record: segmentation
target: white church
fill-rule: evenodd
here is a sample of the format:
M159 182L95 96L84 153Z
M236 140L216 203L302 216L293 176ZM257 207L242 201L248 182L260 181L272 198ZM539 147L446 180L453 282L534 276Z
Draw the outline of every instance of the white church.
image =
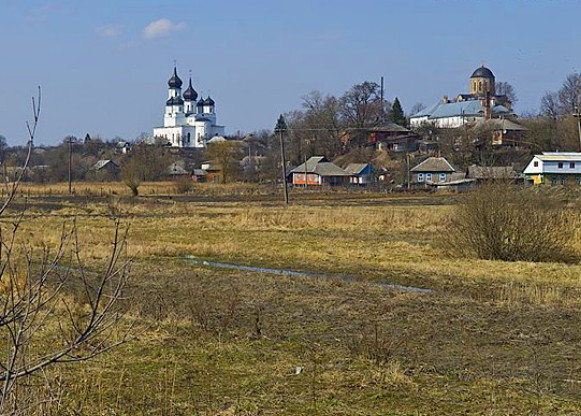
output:
M182 94L181 90L183 83L177 74L177 70L174 66L174 72L168 83L168 98L164 115L163 127L153 128L153 138L164 140L173 147L188 148L204 148L208 140L215 136L220 136L224 134L224 126L217 125L214 100L208 96L205 100L202 96L198 101L198 94L193 88L190 76L188 88Z

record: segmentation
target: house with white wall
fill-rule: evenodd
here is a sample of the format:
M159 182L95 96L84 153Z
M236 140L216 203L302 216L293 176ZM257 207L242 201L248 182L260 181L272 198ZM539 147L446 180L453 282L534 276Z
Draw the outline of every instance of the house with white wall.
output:
M581 185L581 153L575 152L544 152L541 154L535 155L523 171L525 177L535 185Z

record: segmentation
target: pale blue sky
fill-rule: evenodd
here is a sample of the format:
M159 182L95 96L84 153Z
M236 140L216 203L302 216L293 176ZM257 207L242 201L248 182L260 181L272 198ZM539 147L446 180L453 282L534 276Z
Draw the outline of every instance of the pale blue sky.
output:
M558 89L567 74L581 69L579 48L581 3L577 1L359 0L96 0L0 0L0 132L13 144L25 143L25 121L29 116L30 99L39 83L43 89L43 112L38 139L40 143L54 144L70 133L82 137L86 132L108 139L117 136L132 139L162 122L167 83L175 59L184 82L191 68L195 88L206 96L209 92L216 101L219 122L226 125L228 133L273 127L279 113L300 107L301 97L314 89L338 95L356 83L386 78L386 98L399 97L406 111L417 101L429 105L445 94L452 96L467 90L470 73L483 62L492 69L498 80L513 83L520 99L516 111L535 110L544 91Z

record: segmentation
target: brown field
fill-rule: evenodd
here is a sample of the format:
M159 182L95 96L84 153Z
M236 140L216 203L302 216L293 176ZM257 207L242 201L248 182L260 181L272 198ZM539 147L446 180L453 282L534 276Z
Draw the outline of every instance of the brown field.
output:
M549 263L506 262L459 258L446 251L446 220L453 212L458 196L390 195L367 192L294 192L296 203L283 207L271 187L197 185L189 195L176 195L173 183L143 184L140 199L128 198L129 190L118 184L75 184L75 198L66 197L67 185L25 185L11 212L1 220L6 228L26 206L20 242L36 247L56 245L61 227L76 218L84 258L91 270L98 270L107 258L115 216L130 227L128 254L133 260L131 285L127 288L131 318L138 319L133 341L93 361L52 369L68 387L62 409L69 409L82 400L86 415L269 415L575 415L581 413L581 266ZM226 263L287 269L327 275L327 278L288 276L205 267L187 261L187 255ZM383 287L382 282L433 289L431 295L408 292Z

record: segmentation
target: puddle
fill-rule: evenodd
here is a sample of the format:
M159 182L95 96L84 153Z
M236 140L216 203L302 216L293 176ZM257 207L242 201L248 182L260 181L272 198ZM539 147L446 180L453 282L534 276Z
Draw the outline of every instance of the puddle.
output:
M203 266L244 271L281 275L293 277L305 277L323 279L335 279L350 283L363 282L357 279L352 276L344 275L333 276L321 274L296 271L285 269L279 269L238 265L212 261L205 260L194 256L185 256L185 260L194 264ZM432 290L430 289L394 284L387 282L379 282L371 281L367 283L375 284L388 289L421 294L431 294Z

